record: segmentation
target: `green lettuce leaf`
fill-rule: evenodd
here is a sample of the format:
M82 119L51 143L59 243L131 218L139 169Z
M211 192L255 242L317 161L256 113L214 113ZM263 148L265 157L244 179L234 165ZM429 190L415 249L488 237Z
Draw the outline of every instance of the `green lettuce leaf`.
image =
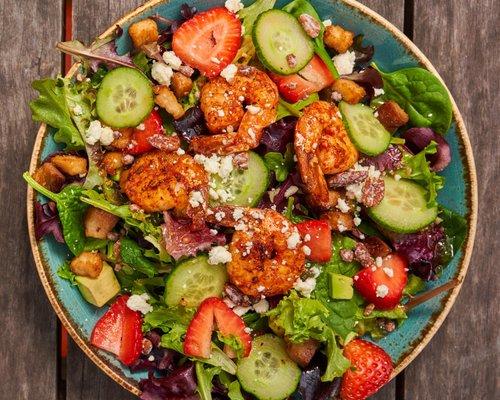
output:
M274 171L277 182L281 182L285 181L294 165L292 145L288 144L284 157L280 152L269 152L264 155L264 161L269 170Z
M206 367L203 362L195 362L195 369L196 373L198 388L198 392L200 396L201 400L212 400L212 396L211 392L212 388L212 380L216 375L220 374L221 370L219 367Z
M295 103L289 103L281 98L279 100L277 111L277 115L276 120L279 120L287 116L294 116L299 117L302 115L301 111L307 106L320 99L318 93L313 93L306 98Z
M135 241L127 237L123 237L120 241L120 255L123 262L149 277L150 278L154 277L158 271L156 265L154 263L144 256L144 249L138 245Z
M76 285L76 275L71 271L69 261L65 261L57 270L57 275L61 278L69 281L72 285Z

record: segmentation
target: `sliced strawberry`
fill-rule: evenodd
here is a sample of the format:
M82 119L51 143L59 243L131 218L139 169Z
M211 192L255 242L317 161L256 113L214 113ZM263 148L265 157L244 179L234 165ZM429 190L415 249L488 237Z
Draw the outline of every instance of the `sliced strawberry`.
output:
M387 383L393 370L393 365L390 356L381 348L374 344L361 339L354 339L345 346L343 354L351 362L351 366L344 375L342 379L340 394L341 400L363 400L367 398L378 391L383 385Z
M187 355L205 358L209 358L211 353L211 338L214 327L214 317L217 324L218 329L223 336L233 336L240 340L243 347L243 355L247 357L251 349L251 337L245 330L245 324L241 318L236 314L220 299L215 297L211 297L203 301L200 305L187 330L184 345L184 353Z
M120 351L118 358L124 365L132 365L140 356L142 349L143 334L142 331L142 318L141 314L126 307L126 311L124 312L124 316L122 330L122 337Z
M319 91L333 84L334 80L333 76L324 63L319 57L315 55L304 69L295 74L284 76L269 72L269 75L278 87L279 92L284 99L293 103L302 100L311 94Z
M209 77L214 77L220 74L223 69L233 61L241 45L241 23L237 16L223 7L217 7L201 13L197 14L192 18L182 24L173 36L172 47L177 56L186 64L197 69L203 74Z
M129 296L121 296L112 304L108 310L97 322L92 332L90 340L91 344L103 350L107 351L116 355L120 354L122 335L122 331L125 309L127 308L126 303Z
M398 305L402 297L402 293L407 281L407 262L403 257L396 253L392 253L382 259L382 264L380 267L366 268L357 273L354 278L354 286L367 301L374 304L376 308L384 310L393 308Z
M116 355L120 361L127 365L133 364L138 358L141 352L143 336L142 331L142 318L140 313L130 310L127 306L127 301L130 296L124 295L119 297L110 307L106 313L98 320L92 332L90 341L92 345Z
M131 139L132 139L131 145L127 147L125 151L129 154L138 155L152 150L153 146L150 144L149 139L156 134L164 135L163 123L162 119L158 111L153 110L149 116L145 119L141 125L145 129L140 129L134 128L133 130Z
M310 254L305 253L308 260L316 262L326 262L330 260L332 255L332 245L331 228L327 221L319 220L307 220L309 221L302 222L296 225L303 240L305 245L310 249Z

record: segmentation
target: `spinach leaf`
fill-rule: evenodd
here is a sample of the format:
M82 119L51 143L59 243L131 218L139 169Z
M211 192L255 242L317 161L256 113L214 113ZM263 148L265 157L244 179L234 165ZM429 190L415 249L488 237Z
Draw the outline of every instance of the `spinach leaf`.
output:
M297 18L303 14L307 14L317 20L320 25L321 29L319 35L313 40L315 53L319 56L328 68L331 73L335 79L339 78L339 74L336 69L332 60L326 49L323 41L324 27L320 18L313 6L306 0L295 0L284 6L283 10L293 15Z
M300 117L302 114L300 110L320 99L318 93L313 93L306 98L295 103L289 103L284 100L280 97L277 109L277 115L276 120L279 120L287 116L293 116Z
M450 97L447 90L438 78L428 71L422 68L416 67L402 69L391 73L385 73L372 64L381 74L384 84L383 88L386 93L382 96L384 100L393 100L403 107L408 114L411 122L414 126L421 127L430 127L440 134L445 134L450 126L452 118L452 107Z
M38 183L30 176L28 172L24 172L23 177L28 184L34 189L56 203L60 221L62 226L64 239L66 244L72 253L76 256L83 252L85 248L86 237L84 233L83 218L88 205L80 201L80 199L83 189L80 185L72 184L65 187L58 193L53 193Z
M57 275L61 278L69 281L72 285L76 285L76 275L71 271L69 261L65 261L57 270Z
M290 143L287 147L284 157L280 152L269 152L264 155L264 159L265 163L269 170L274 171L277 182L281 182L285 181L293 167L294 162L293 159L293 153L292 146Z
M465 218L459 214L451 210L444 207L440 207L440 212L439 216L442 220L441 225L445 229L445 233L451 244L452 245L453 253L455 253L459 250L463 243L467 234L467 222Z
M120 255L123 262L128 265L140 272L151 278L157 274L157 269L155 264L144 256L144 249L137 244L134 240L125 237L120 240Z
M66 99L64 87L59 80L53 79L44 79L32 82L32 87L39 92L39 98L29 103L33 119L39 122L45 123L57 129L53 139L57 142L65 144L65 150L79 150L84 148L84 142L79 132L73 124Z
M110 241L104 239L90 238L86 238L86 239L84 247L84 251L89 251L87 252L98 250L105 249Z

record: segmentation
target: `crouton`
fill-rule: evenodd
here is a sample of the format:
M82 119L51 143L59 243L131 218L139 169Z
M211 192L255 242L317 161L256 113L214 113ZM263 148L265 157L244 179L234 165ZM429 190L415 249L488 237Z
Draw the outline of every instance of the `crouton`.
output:
M74 155L69 155L60 154L53 156L49 161L58 168L62 172L67 175L71 176L75 176L84 175L87 173L87 160L86 158Z
M100 239L106 239L108 234L110 233L120 219L116 216L100 209L93 207L89 207L86 212L84 218L84 228L85 236Z
M339 53L345 53L353 44L354 33L344 29L340 26L336 25L332 25L325 28L324 35L323 39L326 46L333 49Z
M378 115L377 117L380 122L389 132L393 132L402 126L406 124L409 120L409 116L396 102L392 101L387 101L378 107L377 111Z
M73 259L70 264L70 268L73 273L79 276L85 276L93 279L97 278L100 274L102 270L103 266L103 261L98 252L83 252L78 256Z
M132 139L133 129L134 128L127 128L123 129L120 129L119 132L120 135L115 139L112 141L111 146L115 148L115 149L124 150L128 147Z
M175 95L178 99L182 99L184 97L188 95L193 87L193 83L191 79L179 72L174 72L172 77L171 84L172 89Z
M152 43L157 41L159 36L158 32L158 28L156 22L151 19L144 19L144 20L137 22L133 24L129 27L129 34L136 49L141 49L142 46L147 44Z
M65 181L65 177L53 164L49 162L45 162L34 172L33 177L37 182L49 190L53 192L59 192L61 189Z
M286 350L290 358L300 366L304 368L308 365L319 347L319 342L314 339L308 339L303 342L299 343L286 342Z
M329 224L332 230L335 231L341 232L353 230L355 227L353 215L349 213L345 213L338 211L329 211L321 214L321 219L326 220Z
M102 162L102 166L106 173L110 175L115 175L118 170L124 166L124 157L123 153L115 151L107 152L103 157Z
M357 104L366 96L366 92L363 87L352 81L347 79L337 79L332 86L333 90L341 95L343 100L350 104Z
M184 109L177 99L174 93L166 86L162 85L154 86L155 99L155 103L166 110L170 114L176 119L181 118L184 114Z

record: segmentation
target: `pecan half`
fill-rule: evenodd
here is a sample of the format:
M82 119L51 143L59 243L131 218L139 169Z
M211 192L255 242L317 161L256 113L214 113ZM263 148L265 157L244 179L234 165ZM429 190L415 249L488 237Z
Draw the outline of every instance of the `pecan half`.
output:
M303 28L308 35L312 38L317 38L321 30L320 22L310 15L305 13L300 15L298 19Z
M385 190L384 180L377 178L368 178L365 182L362 189L362 194L361 201L364 205L368 207L372 207L378 205L382 200L384 196Z

